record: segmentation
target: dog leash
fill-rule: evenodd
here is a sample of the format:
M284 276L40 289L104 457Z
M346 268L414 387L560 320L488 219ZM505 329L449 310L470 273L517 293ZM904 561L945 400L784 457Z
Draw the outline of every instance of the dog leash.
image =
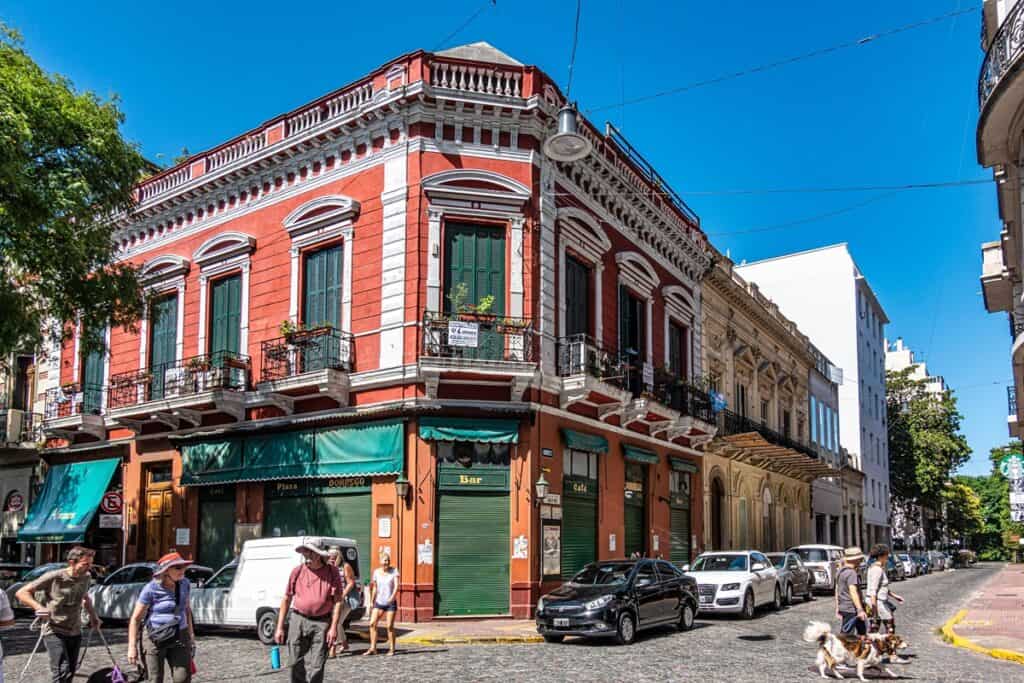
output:
M34 630L39 630L39 635L26 663L18 679L19 683L24 680L26 674L36 653L39 649L43 641L43 630L40 623L40 620L37 616L29 626L30 632Z

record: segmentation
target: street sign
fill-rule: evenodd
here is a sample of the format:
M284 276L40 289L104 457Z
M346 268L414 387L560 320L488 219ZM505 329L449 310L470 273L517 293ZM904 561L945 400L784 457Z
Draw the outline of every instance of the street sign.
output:
M1019 479L1024 478L1024 455L1014 453L1003 457L999 465L1001 473L1009 479Z
M108 514L119 514L122 512L123 502L121 493L116 491L112 491L104 494L100 504L101 511Z

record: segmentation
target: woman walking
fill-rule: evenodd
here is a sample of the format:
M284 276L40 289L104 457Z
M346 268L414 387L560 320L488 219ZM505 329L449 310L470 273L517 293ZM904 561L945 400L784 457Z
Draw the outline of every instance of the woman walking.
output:
M139 660L139 645L143 639L138 626L145 620L146 631L143 650L146 668L152 681L163 683L165 669L169 671L172 683L189 683L191 679L192 646L195 641L192 614L189 604L191 583L184 576L185 568L193 563L182 558L178 552L172 552L161 557L152 579L142 590L129 622L128 661L136 665Z
M895 634L895 623L894 614L896 606L892 601L903 602L903 598L890 591L889 586L889 579L886 571L890 553L888 546L881 544L876 544L869 553L872 563L867 572L865 593L872 619L878 622L879 630L884 626L887 633ZM905 658L897 657L895 663L909 663ZM884 657L882 661L886 661L889 657Z
M339 652L348 651L349 645L345 628L345 623L352 608L350 601L350 596L354 595L358 587L354 570L349 562L343 558L341 549L332 546L328 554L328 564L337 567L344 587L340 599L341 607L338 622L336 641L329 651L329 658L336 658Z
M386 628L389 650L388 655L392 657L395 653L395 639L394 624L397 608L397 595L399 572L391 566L390 557L387 553L381 553L381 566L375 570L370 585L372 610L369 627L370 647L362 654L367 655L377 654L377 628L381 615L385 616Z

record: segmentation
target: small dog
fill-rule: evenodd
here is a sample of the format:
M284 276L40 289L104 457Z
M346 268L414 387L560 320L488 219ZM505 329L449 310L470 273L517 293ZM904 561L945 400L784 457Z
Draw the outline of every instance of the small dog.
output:
M865 669L870 668L881 670L893 678L898 677L893 671L882 665L882 659L887 656L894 657L907 646L901 637L895 634L871 634L861 637L838 636L832 633L831 628L827 623L813 621L805 628L803 639L807 642L817 642L819 646L816 662L822 678L827 678L826 671L830 671L835 678L841 679L845 678L834 668L839 663L850 667L856 666L857 676L862 681L866 681L864 674Z

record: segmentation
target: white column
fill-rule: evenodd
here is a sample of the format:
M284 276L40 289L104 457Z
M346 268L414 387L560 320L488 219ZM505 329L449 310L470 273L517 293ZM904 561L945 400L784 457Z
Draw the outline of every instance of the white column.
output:
M557 334L559 338L565 337L567 333L566 327L567 305L566 280L566 250L564 239L559 239L558 248L558 303L557 307L558 313Z
M523 272L523 227L525 218L520 215L511 217L510 222L511 249L510 258L510 278L509 287L510 301L509 312L511 317L520 318L524 317L524 296L525 290Z
M380 299L381 303L379 349L379 368L400 366L404 360L405 286L407 183L407 156L403 154L386 161L384 165L384 189L381 195L382 211L382 273Z
M431 311L438 312L442 310L441 301L441 277L440 273L441 229L442 212L438 209L428 208L428 252L427 275L427 308Z
M594 313L595 317L594 326L594 336L598 344L603 344L603 276L604 266L602 261L598 261L594 267Z
M80 365L81 351L81 338L82 326L80 320L77 320L75 325L74 338L73 376L71 382L79 382L81 379L81 369ZM59 387L60 382L57 383Z
M144 307L139 327L139 335L140 339L139 350L139 370L145 370L147 363L148 323L149 306ZM180 298L179 300L179 317L182 308Z
M300 249L296 246L292 246L289 251L290 257L290 288L289 311L289 318L292 323L298 323L299 276L300 274L300 260L299 262Z
M183 360L184 338L185 296L185 284L183 280L177 287L177 319L176 324L177 328L176 333L176 359L179 363ZM142 365L141 367L145 368L145 352L143 352Z
M646 330L645 334L646 340L646 364L653 366L653 298L649 297L646 300Z
M343 289L342 294L341 323L343 331L351 332L352 282L352 261L354 230L350 225L342 231L343 247L342 280Z
M251 268L249 260L241 265L240 298L240 335L239 340L241 353L249 355L248 339L249 323L249 295L250 273Z
M540 335L541 373L548 375L556 375L556 315L557 307L555 297L556 282L555 263L556 247L556 213L555 186L552 175L552 163L541 156L540 162L539 227L539 321L535 321L535 329ZM499 146L499 137L495 131L493 141L495 148Z

